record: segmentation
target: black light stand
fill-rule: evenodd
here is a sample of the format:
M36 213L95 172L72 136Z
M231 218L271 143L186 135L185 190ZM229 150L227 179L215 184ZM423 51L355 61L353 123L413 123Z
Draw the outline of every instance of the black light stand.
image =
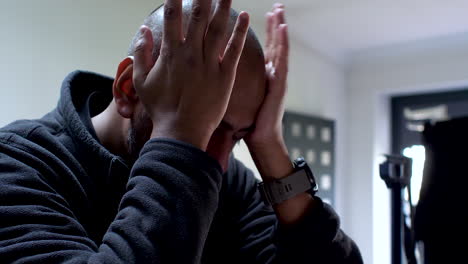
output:
M403 216L403 208L402 197L403 189L410 184L412 169L412 159L403 156L391 155L385 155L387 160L384 163L380 164L380 175L391 192L391 212L392 218L391 225L392 239L392 264L402 264L402 238Z

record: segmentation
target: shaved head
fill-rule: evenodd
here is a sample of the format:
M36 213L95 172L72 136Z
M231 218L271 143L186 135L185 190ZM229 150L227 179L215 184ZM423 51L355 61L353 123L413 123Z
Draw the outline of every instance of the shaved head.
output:
M157 8L144 20L143 25L147 26L152 32L155 45L153 52L153 58L156 60L159 55L159 51L161 46L164 20L164 5L162 5ZM253 30L249 28L241 60L248 60L249 64L253 62L253 66L259 66L264 64L264 56L262 47L256 35ZM192 0L184 0L182 5L183 19L183 26L185 33L188 28L188 24L192 9ZM235 10L231 8L230 12L230 16L225 37L226 37L226 43L234 28L239 13ZM133 39L129 48L128 55L133 57L137 41L141 35L137 32ZM216 7L216 1L212 1L211 13L213 13Z

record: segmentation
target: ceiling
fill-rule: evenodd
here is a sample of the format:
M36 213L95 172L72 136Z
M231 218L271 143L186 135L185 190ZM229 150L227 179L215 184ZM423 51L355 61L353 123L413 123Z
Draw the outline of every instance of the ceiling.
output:
M454 0L449 1L431 0L395 0L391 1L375 0L282 0L286 7L287 16L291 37L303 43L337 62L344 62L356 53L367 49L414 41L468 33L468 1ZM257 1L253 0L234 0L234 8L248 10L254 18L254 23L265 23L261 21L255 21L255 18L261 18L265 12L269 10L274 1L268 0Z

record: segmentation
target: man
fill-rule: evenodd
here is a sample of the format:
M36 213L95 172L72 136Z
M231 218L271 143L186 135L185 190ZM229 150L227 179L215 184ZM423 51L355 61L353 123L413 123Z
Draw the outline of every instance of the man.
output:
M245 139L265 183L280 182L301 169L295 168L290 163L281 132L281 123L286 85L288 49L287 27L284 21L284 5L277 4L267 16L267 41L265 59L253 32L248 30L249 16L243 11L238 16L230 8L231 0L220 0L213 6L209 0L166 0L164 7L158 9L146 19L130 48L130 57L122 60L114 79L87 72L73 72L64 81L59 107L41 119L18 121L2 129L0 133L0 259L2 263L319 263L362 263L356 244L339 229L339 222L335 213L308 189L275 203L272 207L265 205L252 172L229 155L236 141Z

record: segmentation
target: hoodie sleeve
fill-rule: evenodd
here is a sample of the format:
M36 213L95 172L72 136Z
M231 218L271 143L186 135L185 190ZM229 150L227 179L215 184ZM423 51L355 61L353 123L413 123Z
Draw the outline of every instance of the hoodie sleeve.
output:
M311 211L296 225L287 229L283 228L278 221L272 207L264 204L257 186L258 182L251 171L241 163L236 161L236 177L227 180L233 181L233 186L237 186L239 195L238 200L243 204L238 220L242 243L242 255L243 263L251 263L256 260L260 263L272 263L319 264L323 263L332 264L344 263L355 264L363 263L360 252L354 241L345 234L340 228L339 218L332 208L317 197L319 205Z
M153 139L146 143L131 172L126 191L120 202L119 211L104 236L101 245L93 242L70 208L68 201L47 182L48 175L43 175L42 163L34 158L30 157L27 152L0 141L0 258L3 263L183 263L196 263L200 261L204 245L218 202L219 190L221 186L221 170L218 164L204 152L187 144L170 140Z

